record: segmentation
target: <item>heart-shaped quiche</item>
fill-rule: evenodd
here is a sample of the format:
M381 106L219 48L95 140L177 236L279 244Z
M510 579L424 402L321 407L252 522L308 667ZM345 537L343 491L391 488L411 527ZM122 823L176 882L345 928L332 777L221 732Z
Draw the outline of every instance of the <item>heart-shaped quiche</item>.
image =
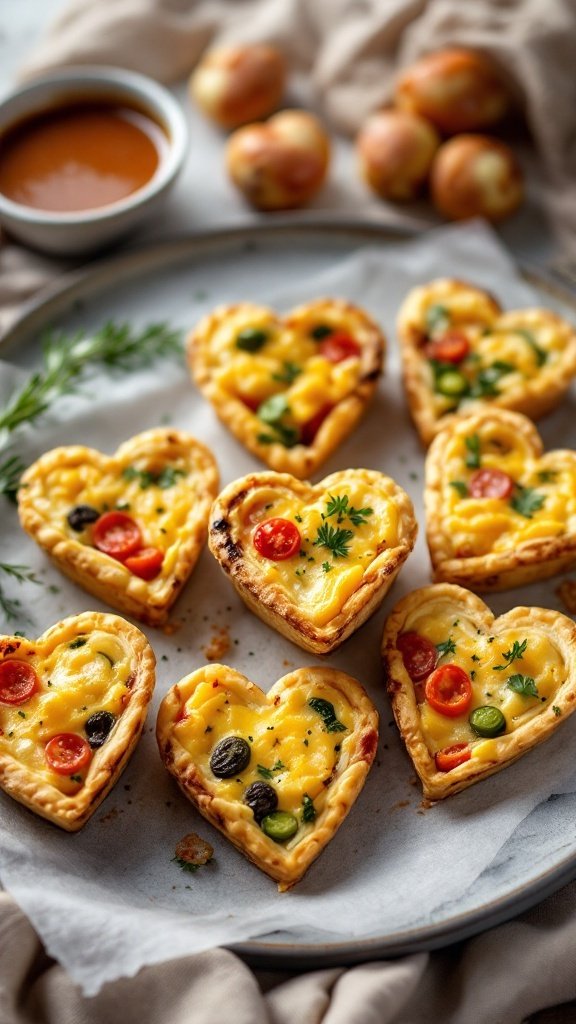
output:
M323 299L299 307L282 320L269 308L248 303L219 308L202 320L188 341L188 355L194 379L223 422L242 443L273 470L289 472L300 478L308 477L352 431L373 396L382 367L385 341L379 328L362 309L341 300Z
M576 707L576 623L552 609L517 607L496 620L487 606L475 595L461 587L445 583L416 590L398 603L389 617L384 630L382 652L387 674L387 686L396 722L427 797L440 800L501 769L548 737Z
M258 867L278 882L281 892L293 886L335 834L362 789L377 748L379 715L360 684L345 673L327 668L301 668L281 678L267 694L228 666L212 664L185 677L172 687L160 706L157 724L157 737L162 760L196 808Z
M472 412L485 403L522 412L535 419L550 411L563 396L576 372L576 333L570 324L549 310L538 308L514 310L504 313L496 301L486 292L466 283L450 279L440 279L410 291L398 315L398 329L401 345L405 387L412 417L426 446L454 412Z
M550 451L544 454L541 440L532 422L520 414L494 408L485 408L475 414L453 418L434 440L427 454L425 498L428 542L436 581L445 580L469 586L475 590L502 590L546 578L565 570L576 561L576 452L568 450Z
M315 486L286 474L267 472L245 476L224 488L210 511L209 547L249 608L268 624L306 650L321 654L334 650L372 614L383 599L415 543L417 527L410 498L391 478L372 470L358 469L335 472Z
M62 571L91 593L113 606L152 625L164 622L171 607L194 568L206 536L209 508L218 490L218 473L214 458L205 446L180 430L156 428L129 439L111 457L83 446L65 446L47 452L24 473L18 495L21 525L54 560Z
M132 754L142 730L155 681L155 655L141 631L117 615L86 612L57 623L35 642L21 637L0 637L0 787L28 808L66 830L75 832L86 822L116 782Z

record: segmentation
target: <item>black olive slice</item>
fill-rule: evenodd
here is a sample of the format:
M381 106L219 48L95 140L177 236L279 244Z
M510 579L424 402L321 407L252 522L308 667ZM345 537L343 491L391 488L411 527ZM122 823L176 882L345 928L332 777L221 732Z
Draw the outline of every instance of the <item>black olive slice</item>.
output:
M87 505L79 505L71 509L67 516L67 520L71 528L77 532L81 532L88 525L96 521L100 516L100 512L94 507Z
M278 797L274 788L269 784L265 782L256 781L249 785L243 794L243 802L252 809L256 821L259 825L263 818L277 809L278 801Z
M107 739L116 719L114 715L107 711L98 711L89 717L84 726L85 731L90 747L95 748L101 747Z
M213 749L210 759L210 767L214 775L220 778L229 778L243 771L249 763L251 755L250 747L247 741L237 736L228 736L221 740Z

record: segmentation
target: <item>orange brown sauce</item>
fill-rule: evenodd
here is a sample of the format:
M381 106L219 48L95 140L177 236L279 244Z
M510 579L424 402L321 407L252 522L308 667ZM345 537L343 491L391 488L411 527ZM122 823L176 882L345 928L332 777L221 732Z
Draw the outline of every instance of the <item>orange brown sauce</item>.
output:
M98 208L118 201L140 189L153 177L168 143L167 137L159 125L144 113L130 107L101 103L84 102L45 112L12 127L0 139L0 192L13 201L36 209L55 212L71 212Z

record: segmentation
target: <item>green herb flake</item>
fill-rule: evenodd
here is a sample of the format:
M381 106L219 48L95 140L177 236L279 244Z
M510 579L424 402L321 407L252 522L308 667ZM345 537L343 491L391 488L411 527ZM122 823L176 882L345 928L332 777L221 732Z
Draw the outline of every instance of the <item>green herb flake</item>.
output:
M481 464L481 460L480 439L478 434L473 434L465 437L465 443L467 451L465 462L467 468L474 469L480 468Z
M300 524L302 523L302 516L298 514L295 514L294 517L295 521Z
M331 703L322 698L313 697L308 700L308 705L322 718L327 732L341 732L346 731L346 726L337 719L334 707Z
M449 654L454 654L456 651L456 645L453 639L450 636L447 640L435 645L440 657L445 656Z
M324 324L317 324L310 332L310 336L315 340L320 341L334 333L334 328L328 325Z
M552 709L555 716L558 717L562 715L562 711L561 708L556 705L552 705Z
M322 568L325 573L327 573L333 570L334 566L330 563L326 561L322 563Z
M69 649L75 649L79 648L83 646L88 642L86 637L79 636L73 641L68 644Z
M26 713L21 710L19 710L18 713L19 716L24 719L26 718Z
M558 475L558 471L552 470L543 470L538 472L538 478L541 483L547 483L556 481Z
M549 353L538 344L533 333L527 329L523 328L514 328L512 332L522 337L530 347L534 353L537 365L539 367L543 366L547 361Z
M467 485L464 481L458 480L449 481L449 485L457 492L459 496L463 498L468 496L468 489Z
M540 510L546 502L546 496L529 487L525 487L516 483L516 489L510 501L511 507L521 515L529 519L533 518L534 513Z
M235 343L237 348L243 351L253 353L259 351L264 345L268 339L268 332L262 329L251 327L246 327L237 334Z
M304 824L316 821L316 812L313 801L306 792L302 798L302 809L301 820Z
M302 372L302 368L296 364L286 360L283 364L283 368L280 372L272 374L272 379L279 382L291 385L294 381Z
M84 780L82 780L82 776L78 774L74 774L69 777L71 781L75 782L76 783L80 783Z
M515 692L527 697L539 697L537 686L534 679L534 678L520 674L515 674L508 678L506 685Z
M426 329L428 334L437 334L445 332L449 328L451 321L451 315L446 306L439 304L433 304L427 308L425 316Z
M528 640L524 639L522 642L514 641L511 648L507 651L503 652L502 656L505 660L506 664L498 665L493 667L493 671L501 671L506 669L513 661L522 659L527 648Z
M270 780L274 778L274 775L287 769L281 760L277 760L275 764L270 769L260 764L257 765L257 771L264 779Z

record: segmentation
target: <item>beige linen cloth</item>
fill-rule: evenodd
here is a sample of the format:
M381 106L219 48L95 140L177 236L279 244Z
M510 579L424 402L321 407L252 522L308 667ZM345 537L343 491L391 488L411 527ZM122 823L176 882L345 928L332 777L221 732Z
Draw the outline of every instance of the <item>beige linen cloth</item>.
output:
M576 133L575 128L576 4L571 0L346 0L127 0L77 0L67 8L22 72L30 78L49 68L70 63L108 63L142 71L168 83L188 75L204 48L215 40L270 40L282 44L293 65L308 74L315 100L333 127L352 135L368 112L389 99L394 71L423 52L451 43L472 45L491 53L509 78L522 105L538 151L543 181L543 196L562 248L576 256ZM0 893L0 1024L219 1024L230 1021L234 1024L474 1024L565 1024L576 1021L576 887L575 883L512 922L448 949L344 969L321 970L301 975L254 973L232 953L221 949L143 969L138 976L106 986L98 996L85 1000L59 966L47 957L29 923L8 896ZM21 301L62 270L62 266L9 244L0 249L0 317L6 322Z

